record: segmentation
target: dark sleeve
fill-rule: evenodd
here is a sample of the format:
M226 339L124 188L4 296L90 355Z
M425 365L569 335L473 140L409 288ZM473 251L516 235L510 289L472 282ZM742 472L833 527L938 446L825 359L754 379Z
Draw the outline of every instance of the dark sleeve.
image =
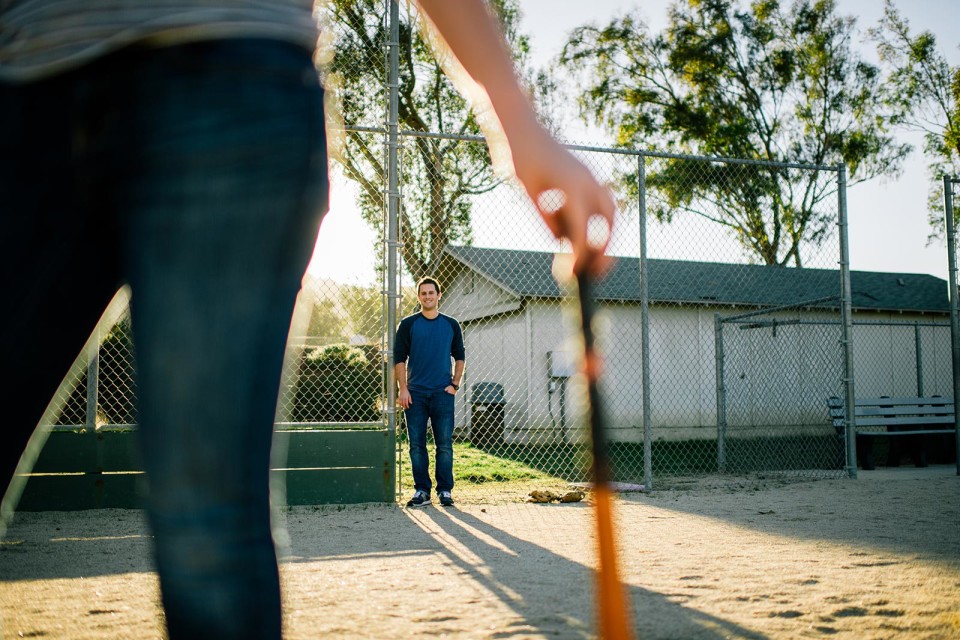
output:
M409 316L401 321L397 330L394 348L394 364L402 363L407 360L409 353L411 334L412 317Z
M465 360L465 352L462 331L458 322L451 318L450 321L453 328L453 338L451 346L451 354L455 360L460 361Z

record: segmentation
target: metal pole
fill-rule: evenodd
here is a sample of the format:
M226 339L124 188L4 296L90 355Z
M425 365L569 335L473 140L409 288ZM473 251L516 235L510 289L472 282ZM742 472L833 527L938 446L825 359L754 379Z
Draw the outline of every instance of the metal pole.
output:
M639 264L640 270L641 318L642 415L644 434L644 486L646 491L652 490L652 428L650 386L650 347L649 302L646 224L646 197L645 156L638 156L639 195L639 224L640 246Z
M96 422L98 398L99 374L99 361L100 337L98 324L93 337L88 346L88 354L86 384L86 395L85 430L88 435L94 434L96 430Z
M918 397L924 397L923 371L923 366L922 345L919 321L914 323L915 345L916 375L916 387Z
M104 452L103 441L97 438L97 413L99 386L99 354L101 342L100 335L100 325L98 324L88 348L87 381L87 395L85 424L86 438L95 438L95 469L87 468L83 470L89 473L95 471L99 473L103 470L104 458ZM102 501L104 488L101 476L94 484L95 505L99 506Z
M717 434L717 467L719 472L725 472L725 457L726 415L726 392L724 382L724 373L725 363L724 359L723 324L719 313L714 313L715 335L716 390Z
M393 353L394 349L398 294L398 262L397 255L399 236L399 205L398 128L399 50L399 0L384 0L388 3L389 13L388 89L387 138L388 166L387 206L386 287L386 326L383 331L386 346L385 361L386 369L385 375L387 388L386 403L388 441L395 449L397 424L396 407L396 384ZM395 493L399 493L396 461L398 456L394 455L394 465L385 470L385 482L394 488Z
M956 403L960 395L960 303L958 303L956 241L953 206L953 184L957 181L945 175L943 179L945 222L947 238L948 262L948 281L950 308L953 384L955 427L955 439L957 474L960 475L960 414L956 410Z
M847 472L850 478L857 479L855 399L852 335L852 292L850 280L846 188L846 169L841 163L838 167L838 226L840 246L841 303L842 331L843 382L845 383L845 409L846 423L845 436L847 467Z

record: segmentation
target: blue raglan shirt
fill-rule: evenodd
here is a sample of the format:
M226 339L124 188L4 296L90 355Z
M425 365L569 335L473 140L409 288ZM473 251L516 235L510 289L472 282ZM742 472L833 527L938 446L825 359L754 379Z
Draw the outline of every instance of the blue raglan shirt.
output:
M406 362L408 387L412 392L427 393L441 391L451 384L452 378L451 357L455 360L465 360L465 354L462 333L459 323L450 316L440 314L434 319L428 319L419 312L402 319L398 327L394 352L394 363Z

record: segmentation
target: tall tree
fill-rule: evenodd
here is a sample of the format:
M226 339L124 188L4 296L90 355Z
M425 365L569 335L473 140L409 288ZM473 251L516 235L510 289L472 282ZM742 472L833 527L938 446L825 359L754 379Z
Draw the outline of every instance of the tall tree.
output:
M880 118L879 69L860 58L851 45L856 20L837 16L833 0L796 0L787 8L778 0L755 0L745 7L735 0L678 0L669 8L668 25L662 33L652 33L640 14L622 16L604 27L584 26L573 31L561 54L561 65L583 72L582 114L614 132L618 146L649 149L656 145L678 153L819 165L847 164L851 184L896 171L910 147L896 143ZM668 222L677 210L687 210L728 227L751 259L770 265L803 265L803 248L821 244L834 230L836 208L821 203L836 196L836 184L813 171L788 171L760 165L736 165L668 159L647 175L647 184L664 196L647 203L658 218ZM625 176L627 189L636 189L637 175Z
M909 130L922 133L924 141L924 153L928 161L928 170L931 180L928 204L929 220L933 238L943 233L943 192L942 175L960 176L960 66L950 66L944 54L938 49L935 36L927 30L912 36L907 20L901 16L891 1L887 0L880 24L869 33L876 42L882 65L887 73L883 96L893 111L892 122Z
M347 324L345 319L338 309L335 300L325 297L316 299L313 305L309 322L306 332L306 336L320 340L322 344L326 344L345 341Z
M370 343L375 343L380 340L386 328L382 326L381 322L384 316L380 313L383 302L383 295L379 288L354 285L345 285L341 295L347 317L353 335L365 337ZM411 313L417 303L416 293L413 287L402 287L399 293L401 297L400 301L399 312L401 316Z
M325 9L334 52L326 84L348 129L334 151L345 175L360 184L360 209L365 220L379 230L383 224L386 166L382 134L358 131L350 127L381 127L385 121L388 29L382 0L332 0ZM494 174L486 147L480 143L426 136L406 137L401 161L403 202L400 222L403 235L400 255L414 280L435 270L444 245L471 242L470 198L494 189L502 181ZM438 55L418 22L422 19L409 7L400 13L399 128L410 132L448 134L456 136L481 135L475 116L443 71L447 61ZM514 0L498 0L492 3L521 66L528 50L527 38L517 32L519 13Z

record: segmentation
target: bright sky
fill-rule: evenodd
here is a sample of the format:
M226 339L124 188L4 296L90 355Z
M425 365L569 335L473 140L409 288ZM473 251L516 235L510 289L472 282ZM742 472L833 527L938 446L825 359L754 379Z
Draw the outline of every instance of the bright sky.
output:
M876 180L851 187L848 192L850 256L853 269L860 270L932 274L945 279L947 275L946 249L942 240L927 246L928 227L926 204L929 182L926 172L926 162L920 151L922 141L919 135L905 138L916 147L900 178L882 183ZM523 16L522 30L530 36L535 64L545 65L555 58L570 31L577 26L588 23L604 24L614 17L639 6L654 30L665 25L667 0L520 0ZM349 185L334 185L331 196L331 209L323 224L310 272L315 275L355 283L373 283L375 279L370 248L376 236L360 218L353 205L353 193ZM898 9L909 21L912 32L930 30L937 36L938 46L952 65L960 64L960 37L957 30L957 8L954 0L897 0ZM837 0L840 14L857 16L860 30L874 26L882 14L882 0ZM596 133L591 133L590 143L597 143Z

